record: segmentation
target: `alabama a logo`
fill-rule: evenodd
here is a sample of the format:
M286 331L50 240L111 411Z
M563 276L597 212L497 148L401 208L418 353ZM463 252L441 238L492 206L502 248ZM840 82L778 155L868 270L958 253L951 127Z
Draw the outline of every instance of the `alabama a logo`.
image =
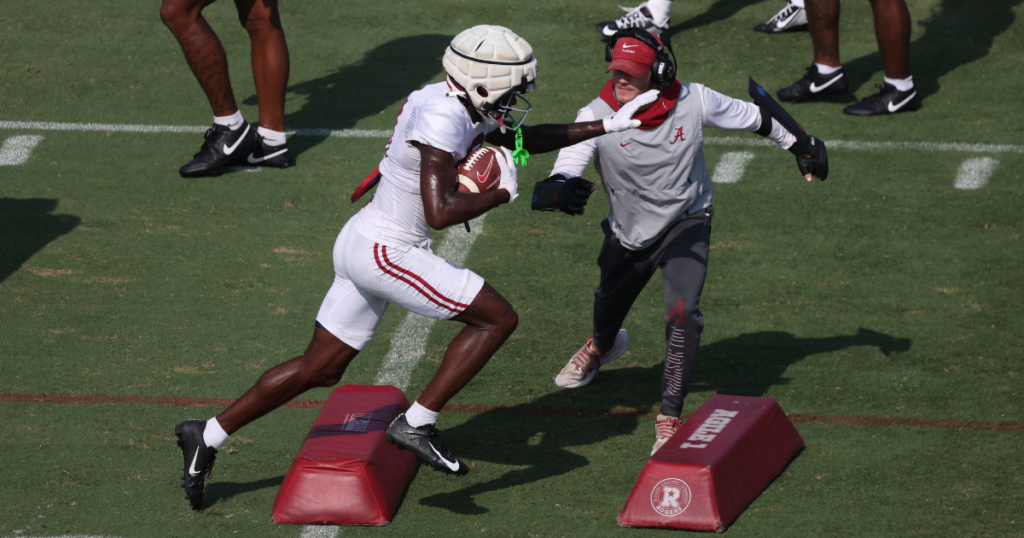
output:
M651 503L654 510L663 516L668 517L673 517L683 513L689 506L691 499L691 491L687 483L680 479L674 478L667 478L656 484L652 490L651 495Z
M675 133L672 139L669 142L671 146L677 142L686 140L685 136L683 132L683 127L682 126L675 128Z

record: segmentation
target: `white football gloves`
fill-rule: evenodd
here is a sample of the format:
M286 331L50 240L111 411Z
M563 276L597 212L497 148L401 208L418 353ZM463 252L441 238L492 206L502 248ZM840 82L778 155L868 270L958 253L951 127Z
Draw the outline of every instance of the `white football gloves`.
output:
M619 111L603 119L603 125L606 133L612 133L619 132L638 127L641 125L641 121L632 118L640 108L657 100L659 96L659 90L652 89L638 96L628 103L622 106Z
M510 194L510 199L508 203L512 203L518 196L517 189L517 173L511 151L503 147L497 148L503 153L504 157L497 160L501 173L499 181L499 189L504 189Z

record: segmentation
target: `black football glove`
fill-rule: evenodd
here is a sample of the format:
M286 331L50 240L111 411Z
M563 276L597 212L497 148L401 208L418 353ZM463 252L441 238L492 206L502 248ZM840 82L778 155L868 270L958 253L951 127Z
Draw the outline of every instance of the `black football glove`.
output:
M798 167L802 175L811 174L821 180L826 180L829 170L828 161L825 143L821 140L811 136L810 143L818 148L818 157L809 157L810 150L802 144L798 142L793 144L788 150L796 156Z
M558 211L573 215L583 214L590 195L596 188L594 184L587 180L580 177L565 178L561 175L556 175L535 184L531 210Z

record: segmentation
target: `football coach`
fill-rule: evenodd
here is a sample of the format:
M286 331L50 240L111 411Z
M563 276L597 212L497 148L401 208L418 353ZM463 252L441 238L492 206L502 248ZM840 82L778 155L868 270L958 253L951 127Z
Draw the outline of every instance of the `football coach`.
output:
M797 150L796 138L768 114L765 122L757 105L731 98L697 83L676 82L674 66L658 38L643 30L631 29L615 34L604 51L611 77L597 98L578 112L577 123L607 117L649 89L660 89L660 97L633 116L641 121L640 128L595 138L560 150L550 178L536 185L533 209L582 213L582 203L569 208L566 201L574 196L583 203L592 185L580 178L592 158L608 198L609 214L601 223L605 238L598 258L600 281L594 293L593 334L554 379L558 387L583 387L597 377L600 366L622 356L630 343L622 324L631 307L657 268L662 270L667 347L661 391L663 400L656 421L656 438L652 454L680 427L680 416L696 357L704 321L699 304L707 270L713 211L713 187L702 150L703 128L752 131L797 154L798 167L807 180L827 177L827 158L823 150L816 158Z

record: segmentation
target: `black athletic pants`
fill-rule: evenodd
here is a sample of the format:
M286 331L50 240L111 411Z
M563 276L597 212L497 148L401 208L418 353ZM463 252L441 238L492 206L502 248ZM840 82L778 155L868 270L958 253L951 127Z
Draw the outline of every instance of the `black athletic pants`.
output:
M679 418L688 389L704 323L699 302L706 275L710 240L712 207L708 207L674 223L656 242L644 249L636 251L625 248L611 231L607 220L601 221L605 237L598 260L601 273L600 284L595 290L594 317L594 342L601 349L611 348L629 310L658 267L662 270L667 345L662 387L662 403L660 413Z

